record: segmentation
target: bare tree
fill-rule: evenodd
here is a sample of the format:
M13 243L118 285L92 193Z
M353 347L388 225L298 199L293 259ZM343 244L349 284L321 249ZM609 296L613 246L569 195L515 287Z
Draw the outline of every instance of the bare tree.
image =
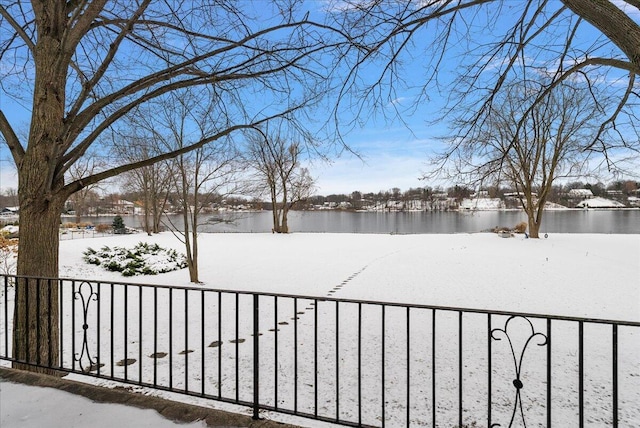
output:
M19 200L18 195L17 188L7 188L5 191L4 195L0 195L2 199L2 205L14 207L19 205Z
M508 90L497 95L491 113L482 127L465 138L449 140L450 146L439 160L450 167L451 171L458 181L464 180L468 183L479 184L488 181L498 183L504 180L515 188L522 207L527 214L530 238L538 238L546 202L557 179L580 176L587 172L588 156L585 151L602 118L599 109L590 102L588 89L582 84L574 82L570 85L566 82L558 86L542 100L538 100L539 83L531 82L507 85ZM534 108L528 107L536 100Z
M606 100L617 100L605 105L601 99L602 91L594 91L590 101L604 112L600 125L584 149L600 153L609 169L625 168L625 162L617 162L621 154L637 157L640 147L637 105L640 95L637 90L637 79L640 74L640 23L636 18L640 4L635 0L562 0L558 2L535 0L516 2L500 0L432 0L413 2L341 0L335 4L333 15L337 22L351 37L354 54L350 56L351 66L334 112L337 121L347 108L360 113L377 109L386 113L391 105L395 117L411 113L420 105L430 101L430 94L438 90L448 102L434 122L446 121L461 110L467 112L466 126L455 131L457 137L464 138L483 125L495 110L493 104L508 82L529 80L531 72L545 74L548 78L528 107L532 110L543 103L556 87L579 77L595 88L606 89ZM395 100L413 91L417 86L421 91L404 111ZM421 78L418 83L413 78L417 72Z
M117 175L189 152L240 130L260 126L275 117L293 119L295 112L315 99L332 80L326 75L332 71L320 66L320 56L336 51L336 44L328 39L327 27L311 20L308 13L297 9L298 1L261 3L261 11L252 10L253 3L215 1L204 7L197 2L108 0L82 1L49 0L29 2L3 2L0 6L0 77L4 99L13 99L31 107L29 136L21 140L4 112L0 109L0 131L16 165L19 179L21 241L17 270L18 275L53 277L58 275L58 223L65 201L81 189ZM135 113L138 107L179 89L208 85L216 95L216 112L222 120L216 132L177 150L168 151L134 163L116 159L105 169L68 182L64 179L72 166L100 141L106 131L118 129L122 119ZM58 365L58 285L54 281L18 287L15 314L29 314L29 318L17 317L14 326L14 359L28 362L47 361L53 366ZM52 326L46 329L35 329L36 324ZM28 343L42 343L38 349ZM43 302L36 311L35 301ZM252 103L245 102L251 93ZM30 301L33 310L25 309Z
M80 223L81 217L87 215L89 206L95 201L96 197L95 189L97 188L98 184L90 184L70 196L69 200L72 204L75 212L75 217L76 223ZM90 155L87 155L76 162L69 170L68 177L71 181L81 179L81 178L89 175L103 167L102 163L98 157Z
M177 196L182 217L182 225L180 229L173 227L172 230L185 246L187 263L191 282L199 284L198 261L198 237L201 224L201 213L205 208L210 207L214 199L227 192L233 192L234 187L233 183L237 169L236 161L236 152L229 139L223 139L188 153L182 154L172 160L172 188ZM188 146L194 140L198 140L209 134L214 133L218 123L213 114L215 110L213 103L203 104L199 102L200 98L190 89L173 94L171 101L162 106L158 121L153 128L157 136L165 146L176 149ZM167 132L163 133L164 128Z
M169 161L165 160L152 164L124 173L121 177L125 190L141 196L142 201L144 230L149 235L160 232L161 222L167 203L172 184L173 174L173 164ZM136 123L132 123L128 129L132 132L115 138L112 149L115 156L128 162L140 162L161 154L165 148L160 142L156 134L152 133L144 133L145 129Z
M255 172L254 181L258 190L262 190L268 193L272 211L273 227L272 231L276 233L289 233L288 212L296 204L311 196L314 186L314 181L306 168L300 168L300 162L301 148L300 143L290 143L278 135L271 136L267 133L260 132L248 135L248 145L245 155L247 163Z

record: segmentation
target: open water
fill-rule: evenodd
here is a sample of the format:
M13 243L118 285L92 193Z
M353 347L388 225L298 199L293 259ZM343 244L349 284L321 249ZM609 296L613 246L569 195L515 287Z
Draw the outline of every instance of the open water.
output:
M383 212L311 211L298 211L290 212L289 219L290 232L335 233L387 233L410 234L435 233L471 233L485 231L497 227L513 227L520 222L526 221L526 215L521 211L507 211L441 212ZM640 234L640 209L610 210L553 210L545 211L541 229L541 233L595 233ZM202 216L202 221L206 223L199 229L204 232L255 232L259 233L270 232L272 227L271 211L255 212L221 213ZM141 227L143 220L142 216L123 216L126 225L132 227ZM111 222L111 217L85 217L82 221L90 221L94 224ZM175 216L173 220L177 227L181 227L181 216Z

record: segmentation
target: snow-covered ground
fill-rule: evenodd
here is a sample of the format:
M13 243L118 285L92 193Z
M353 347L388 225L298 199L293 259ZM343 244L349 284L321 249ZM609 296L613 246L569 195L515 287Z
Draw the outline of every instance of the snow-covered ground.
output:
M197 422L189 424L183 424L171 421L163 417L154 410L144 409L118 404L98 403L77 395L51 388L39 387L7 382L0 382L0 425L4 428L82 428L86 427L97 428L129 427L142 428L203 428L207 425L203 422Z
M586 199L576 205L577 208L625 208L624 204L617 201L600 197L596 197L592 198Z
M357 273L335 297L524 312L640 321L640 235L572 234L552 234L546 239L525 239L523 234L505 240L492 233L442 235L434 234L407 235L359 234L201 234L199 242L200 260L200 279L207 288L286 293L313 296L325 296L335 286ZM60 243L60 274L65 277L190 286L187 269L154 276L126 277L85 263L81 253L88 248L98 249L104 246L134 247L138 242L154 243L183 252L182 244L169 232L150 237L144 234L66 241Z
M379 306L371 305L342 305L338 316L335 303L321 301L326 297L634 321L640 320L640 235L552 234L547 239L501 238L494 234L413 235L298 234L202 234L200 238L200 289L240 290L315 296L319 301L298 300L296 313L291 300L281 298L277 310L269 297L260 302L260 351L268 362L261 369L261 397L269 397L276 381L279 388L278 400L266 399L270 405L291 406L294 384L299 390L299 411L314 411L307 402L319 399L318 412L331 417L339 413L342 419L356 419L357 367L350 356L357 355L359 324L361 332L363 410L365 423L380 424L381 390L386 390L385 417L389 426L402 426L406 412L406 379L411 379L411 424L430 426L432 311L412 310L410 317L404 308L387 308L384 334L380 333L382 320ZM226 370L218 376L216 368L205 374L207 394L224 384L223 395L234 396L234 363L238 360L241 385L251 380L252 343L250 301L240 297L238 322L232 295L223 295L223 317L218 325L216 296L200 301L196 293L189 300L189 337L176 339L186 321L182 314L174 316L174 340L169 344L164 327L154 345L152 327L137 324L139 306L148 315L153 296L130 289L127 310L116 306L123 291L114 292L115 330L121 330L123 318L129 321L130 341L126 358L172 349L175 386L180 385L185 372L196 373L203 358L214 363L220 356ZM182 251L177 238L168 233L151 237L141 234L60 242L60 273L65 277L190 286L186 269L154 276L128 278L82 262L82 253L88 246L98 250L102 245L131 247L142 241ZM607 426L611 418L611 328L585 324L585 413L591 426ZM487 316L464 314L464 422L486 424L486 416ZM559 426L573 426L577 395L577 324L558 322L553 326L553 352L554 422ZM438 423L448 427L457 421L458 312L437 311ZM637 327L619 329L620 416L624 426L640 426L640 332ZM543 346L527 350L523 378L529 375L521 392L528 425L535 425L545 414L545 369L531 364L547 358ZM510 415L513 408L513 364L501 341L493 341L494 416ZM139 369L145 382L155 373L147 360L130 364L128 377L137 379ZM298 334L299 366L294 365L292 326L295 322ZM158 382L167 382L167 359L158 362ZM118 361L124 354L120 341L112 346ZM314 335L320 357L317 367L313 366ZM504 328L505 318L493 317L493 328ZM536 332L545 332L543 320L533 321ZM318 396L314 397L314 370L319 375ZM225 345L203 349L204 345L217 339ZM516 326L528 328L525 320L515 319L510 328ZM192 389L203 385L197 375L190 382ZM379 383L381 366L386 369L384 386ZM502 394L497 386L502 378L508 381ZM406 326L410 322L410 346L407 350ZM333 391L339 382L339 410ZM251 389L241 392L240 399L250 399ZM208 329L200 331L199 319L204 318ZM288 420L285 415L269 414L272 419ZM172 304L181 306L181 297L176 295ZM340 338L332 336L339 321ZM101 352L106 353L112 345L103 343ZM102 310L109 314L108 302L103 302ZM321 320L316 334L314 316ZM293 372L297 367L298 377L293 384ZM108 329L101 338L108 342ZM160 292L159 302L168 297ZM124 368L115 369L120 376Z

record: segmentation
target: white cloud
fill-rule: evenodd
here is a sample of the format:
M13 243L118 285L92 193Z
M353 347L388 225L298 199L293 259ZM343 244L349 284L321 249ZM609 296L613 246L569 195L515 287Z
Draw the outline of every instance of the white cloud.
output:
M396 187L406 190L412 187L421 187L426 184L419 179L427 161L426 156L392 156L385 154L370 156L363 160L359 159L354 156L347 158L341 158L328 165L313 164L310 168L312 175L317 178L317 193L322 195L337 194L348 194L354 191L369 192L377 192L381 190L386 190Z
M0 159L0 192L4 192L10 188L18 188L18 181L17 172L12 162L8 160L4 160Z

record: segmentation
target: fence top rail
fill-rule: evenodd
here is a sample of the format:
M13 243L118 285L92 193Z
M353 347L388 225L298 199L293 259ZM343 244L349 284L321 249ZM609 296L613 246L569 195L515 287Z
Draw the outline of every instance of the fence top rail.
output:
M399 307L404 308L430 310L446 312L455 312L501 316L518 317L598 324L605 324L632 327L640 327L640 321L618 320L600 318L582 317L512 311L447 306L370 300L363 300L322 296L316 296L269 292L228 289L189 286L167 285L143 283L134 283L61 277L57 278L53 277L24 276L0 274L0 278L4 277L3 284L8 278L19 279L29 279L41 281L54 281L78 283L88 283L146 288L181 290L214 293L286 298L302 300L311 300L317 302L333 302L353 304L361 304L373 306Z

